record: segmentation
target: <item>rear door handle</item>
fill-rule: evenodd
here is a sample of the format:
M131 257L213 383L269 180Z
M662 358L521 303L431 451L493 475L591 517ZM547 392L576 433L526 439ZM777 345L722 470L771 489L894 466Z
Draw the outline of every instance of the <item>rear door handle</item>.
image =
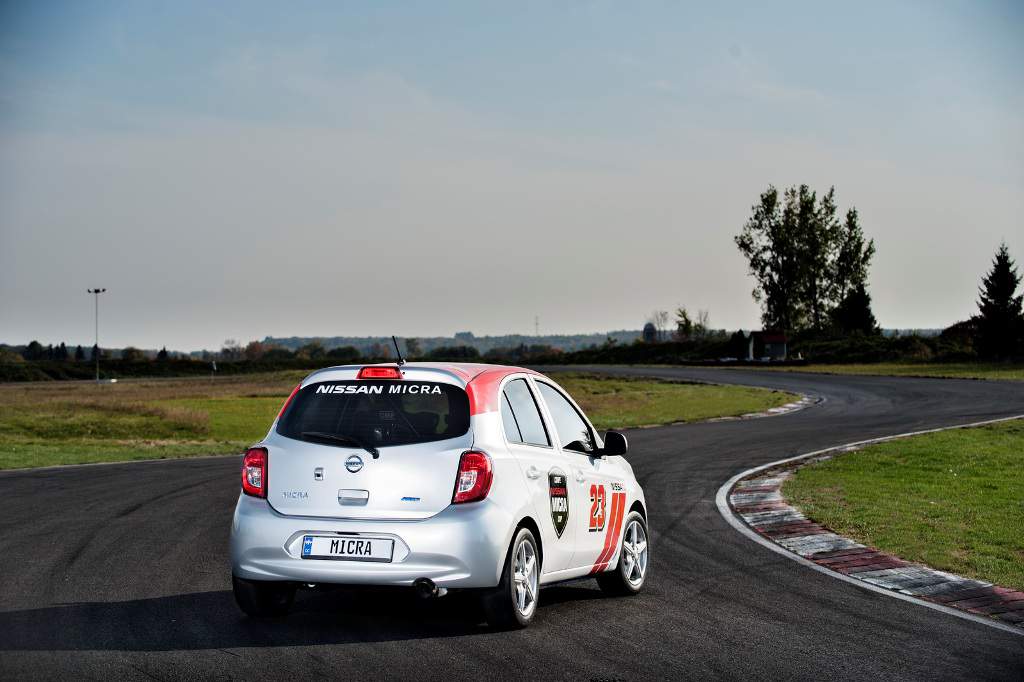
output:
M585 481L585 477L584 473L580 470L576 470L575 473L575 478L577 482L582 483Z
M541 471L534 465L530 465L526 472L527 477L531 479L537 479L541 475Z

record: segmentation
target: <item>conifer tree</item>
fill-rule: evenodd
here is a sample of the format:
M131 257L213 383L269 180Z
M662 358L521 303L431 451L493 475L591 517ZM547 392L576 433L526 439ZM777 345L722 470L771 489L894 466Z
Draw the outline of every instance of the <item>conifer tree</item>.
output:
M977 323L978 333L977 344L980 354L989 357L1006 357L1022 352L1022 335L1024 335L1024 315L1022 315L1022 301L1024 295L1015 295L1021 278L1004 242L997 251L990 271L983 279L979 294Z

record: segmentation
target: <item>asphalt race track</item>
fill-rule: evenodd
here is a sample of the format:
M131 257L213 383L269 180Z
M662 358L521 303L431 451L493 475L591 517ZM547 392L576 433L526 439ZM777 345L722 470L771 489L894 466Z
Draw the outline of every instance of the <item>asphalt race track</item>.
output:
M0 474L3 508L0 529L0 678L273 678L342 677L350 679L411 678L539 679L744 678L1021 679L1024 675L1024 638L858 588L803 567L750 541L723 521L713 501L718 487L735 473L761 463L859 439L1024 413L1024 383L955 380L843 377L730 370L600 368L611 371L777 387L824 397L824 403L787 416L632 430L630 459L647 492L652 530L652 569L645 592L637 598L605 599L591 580L543 589L537 622L525 632L490 633L469 600L454 594L429 603L404 592L300 592L293 614L283 622L258 622L242 617L231 596L227 550L229 524L238 489L238 457L79 467Z

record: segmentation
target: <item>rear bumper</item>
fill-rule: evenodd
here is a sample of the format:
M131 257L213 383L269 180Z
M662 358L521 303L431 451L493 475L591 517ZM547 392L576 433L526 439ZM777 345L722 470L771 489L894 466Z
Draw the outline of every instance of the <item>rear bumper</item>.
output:
M441 587L470 588L493 587L498 583L514 521L504 510L487 500L463 506L450 506L430 519L411 521L368 521L284 516L272 509L266 500L240 494L233 520L230 545L232 569L236 576L252 580L276 580L318 583L409 586L418 578L428 578ZM357 534L361 537L389 538L395 541L392 562L329 561L301 559L302 537L310 533L329 535L336 533Z

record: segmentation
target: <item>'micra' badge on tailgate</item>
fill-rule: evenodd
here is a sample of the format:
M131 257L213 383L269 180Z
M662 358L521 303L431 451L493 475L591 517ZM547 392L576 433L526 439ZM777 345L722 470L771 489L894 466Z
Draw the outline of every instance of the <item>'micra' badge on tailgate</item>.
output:
M561 537L567 524L568 516L568 511L567 486L566 475L558 469L554 469L549 474L549 490L552 521L558 537Z

